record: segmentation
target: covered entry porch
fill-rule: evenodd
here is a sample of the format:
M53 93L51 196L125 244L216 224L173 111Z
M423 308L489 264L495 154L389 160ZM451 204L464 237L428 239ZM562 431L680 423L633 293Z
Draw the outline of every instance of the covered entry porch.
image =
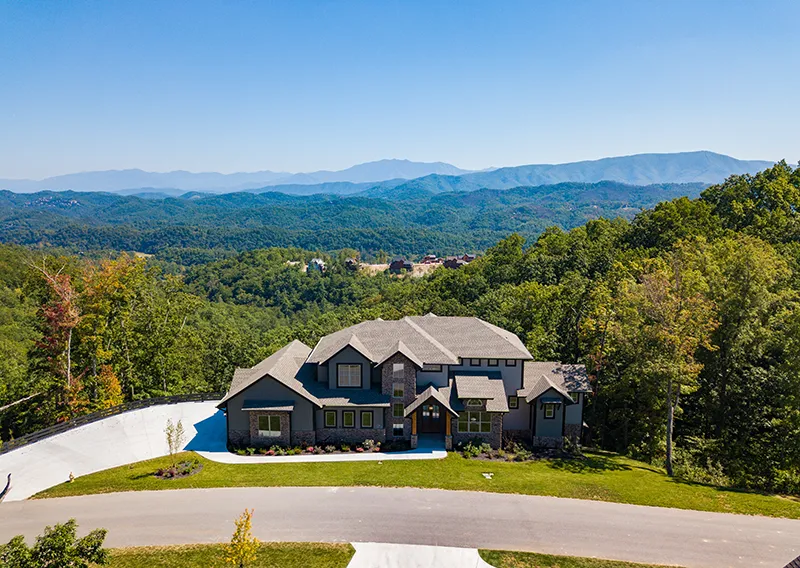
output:
M411 418L411 449L418 447L422 440L428 443L436 443L444 439L445 450L452 450L452 419L458 417L457 413L453 410L448 401L438 389L431 385L419 394L411 404L405 409L405 416Z

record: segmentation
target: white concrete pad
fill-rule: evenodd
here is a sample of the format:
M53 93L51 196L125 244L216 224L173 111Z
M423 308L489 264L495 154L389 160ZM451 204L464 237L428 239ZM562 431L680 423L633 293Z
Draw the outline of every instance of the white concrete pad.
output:
M491 568L489 564L482 560L479 555L477 549L434 546L373 543L352 543L355 549L355 553L347 568Z
M85 425L0 455L0 478L5 479L8 473L12 473L12 487L4 501L23 500L38 492L68 480L70 473L77 477L91 473L169 454L164 431L168 418L175 423L180 420L186 432L185 449L200 449L227 453L226 448L224 415L215 408L216 401L189 402L155 406L127 412Z
M215 462L228 464L301 463L338 462L361 462L368 461L377 462L381 461L442 459L447 457L447 452L443 449L418 448L418 449L401 452L384 453L380 452L373 452L338 454L304 454L288 456L266 456L262 455L242 456L228 452L212 452L200 451L196 452L203 457Z

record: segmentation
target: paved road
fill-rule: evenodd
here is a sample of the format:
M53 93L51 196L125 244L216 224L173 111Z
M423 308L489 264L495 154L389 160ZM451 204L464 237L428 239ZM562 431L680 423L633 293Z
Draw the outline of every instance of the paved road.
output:
M19 533L33 538L43 526L75 517L85 531L97 527L109 528L108 546L156 545L226 541L234 529L232 520L247 507L255 507L254 534L264 541L333 541L378 542L525 550L685 566L689 568L758 567L780 568L800 554L800 521L647 507L545 497L433 490L374 488L231 488L125 493L6 503L0 505L0 543Z

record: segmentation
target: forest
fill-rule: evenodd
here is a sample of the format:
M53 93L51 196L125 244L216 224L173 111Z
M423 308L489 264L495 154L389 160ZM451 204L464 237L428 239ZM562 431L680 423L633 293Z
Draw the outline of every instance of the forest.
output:
M396 187L388 197L315 195L295 196L272 192L214 195L188 193L178 198L149 199L95 192L43 192L22 195L0 190L0 242L47 247L64 247L75 253L107 250L169 255L187 248L211 249L219 253L274 247L297 247L320 251L354 248L370 259L384 253L391 255L453 254L465 250L483 250L514 231L532 239L552 224L568 230L598 217L633 217L640 209L677 196L699 194L702 184L667 184L635 186L614 182L591 183L564 183L555 185L434 194L424 189Z
M552 226L533 236L509 231L491 244L480 258L459 270L438 269L428 276L415 278L347 271L343 260L364 251L354 244L327 248L328 272L305 274L301 265L320 251L288 246L234 252L196 245L187 249L165 247L160 255L144 258L117 251L75 255L63 250L7 244L0 247L0 430L4 441L69 418L125 401L168 394L224 391L236 366L251 366L295 337L311 345L322 335L362 320L428 313L477 316L518 334L536 359L587 363L594 388L586 414L592 445L661 465L689 481L800 495L800 170L782 162L755 175L733 176L693 197L668 199L632 217L593 218L569 230Z

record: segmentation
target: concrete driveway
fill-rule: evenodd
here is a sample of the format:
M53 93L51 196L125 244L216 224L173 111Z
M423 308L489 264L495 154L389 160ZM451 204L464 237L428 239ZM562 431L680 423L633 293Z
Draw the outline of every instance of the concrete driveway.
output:
M5 500L10 501L25 499L38 492L66 481L71 471L76 477L123 465L166 455L168 451L164 430L168 420L181 421L186 433L184 448L211 451L227 454L225 436L225 417L215 406L217 402L190 402L162 405L130 411L82 426L15 450L0 456L0 478L4 482L8 473L12 473L12 487Z
M100 526L109 529L108 546L158 545L228 541L233 530L233 519L246 508L255 508L254 535L265 541L294 541L383 542L475 548L513 549L684 566L688 568L781 568L800 553L800 521L522 495L416 489L366 488L224 488L150 492L136 492L5 503L0 506L0 543L19 533L31 539L46 525L76 517L84 532Z

